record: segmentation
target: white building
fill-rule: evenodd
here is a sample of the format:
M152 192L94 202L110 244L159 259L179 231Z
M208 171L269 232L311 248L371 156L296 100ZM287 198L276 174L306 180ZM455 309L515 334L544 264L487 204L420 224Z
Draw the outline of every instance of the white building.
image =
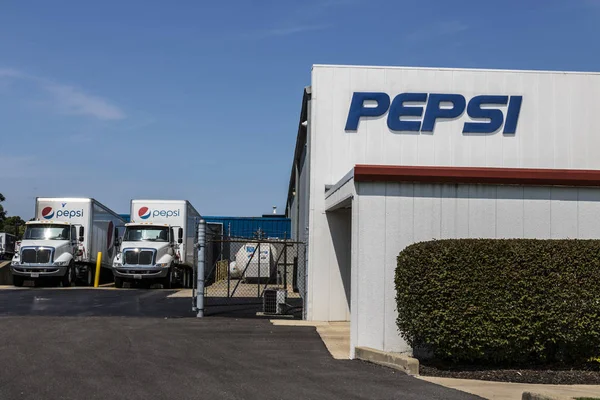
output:
M600 238L600 129L597 125L600 108L600 74L590 73L380 67L317 66L313 66L311 86L305 88L289 190L287 209L296 238L307 243L307 283L306 318L310 320L351 321L351 356L356 345L391 351L410 350L397 331L394 274L398 252L414 242L444 238Z

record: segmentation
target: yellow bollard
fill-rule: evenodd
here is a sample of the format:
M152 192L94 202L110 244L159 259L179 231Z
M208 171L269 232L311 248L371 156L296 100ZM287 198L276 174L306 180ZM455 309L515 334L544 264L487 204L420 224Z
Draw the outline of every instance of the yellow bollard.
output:
M98 252L97 256L96 269L95 276L94 287L97 288L99 287L100 275L101 267L102 253L100 252Z

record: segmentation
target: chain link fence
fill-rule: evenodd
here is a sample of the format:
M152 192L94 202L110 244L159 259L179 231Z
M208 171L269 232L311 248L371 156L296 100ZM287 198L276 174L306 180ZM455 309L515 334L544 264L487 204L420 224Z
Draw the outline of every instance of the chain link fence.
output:
M306 251L304 243L287 240L272 239L226 238L219 236L209 236L206 245L206 275L204 295L206 311L210 315L211 307L219 309L220 313L227 313L227 307L247 306L250 314L273 309L267 303L271 301L273 290L277 292L277 301L282 307L276 307L277 313L292 315L302 318L306 287Z

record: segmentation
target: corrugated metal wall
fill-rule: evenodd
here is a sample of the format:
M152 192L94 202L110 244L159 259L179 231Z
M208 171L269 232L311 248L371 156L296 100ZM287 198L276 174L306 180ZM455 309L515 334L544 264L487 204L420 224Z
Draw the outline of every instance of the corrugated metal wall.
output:
M281 217L238 217L216 216L205 216L204 219L208 222L219 223L223 223L223 231L226 236L239 237L256 237L260 233L263 237L270 238L291 238L291 222L289 218Z
M291 222L289 218L281 217L238 217L216 216L204 216L205 222L223 224L223 232L225 236L240 237L256 237L260 231L264 238L291 238ZM120 216L128 222L130 222L130 214L120 214Z

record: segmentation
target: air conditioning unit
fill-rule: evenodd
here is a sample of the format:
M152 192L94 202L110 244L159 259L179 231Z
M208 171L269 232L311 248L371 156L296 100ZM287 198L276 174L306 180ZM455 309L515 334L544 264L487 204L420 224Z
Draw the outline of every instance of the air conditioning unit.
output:
M286 312L287 291L283 289L265 289L263 295L263 314L282 315Z

